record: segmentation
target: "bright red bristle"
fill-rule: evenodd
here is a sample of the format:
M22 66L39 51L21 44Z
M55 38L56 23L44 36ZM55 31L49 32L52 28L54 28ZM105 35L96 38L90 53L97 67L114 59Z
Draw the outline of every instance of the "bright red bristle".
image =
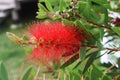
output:
M28 28L30 29L28 29L32 37L34 37L36 41L37 45L37 46L31 53L31 54L33 57L35 59L43 63L49 61L47 62L52 61L59 61L62 56L65 55L69 55L69 54L77 52L80 48L80 42L84 40L85 39L82 34L82 30L75 27L76 26L70 25L71 24L66 25L61 22L38 22L33 24Z

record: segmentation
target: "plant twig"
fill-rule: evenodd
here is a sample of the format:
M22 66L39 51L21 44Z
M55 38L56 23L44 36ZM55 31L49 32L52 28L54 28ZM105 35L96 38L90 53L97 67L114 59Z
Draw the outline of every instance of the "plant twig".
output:
M39 73L40 69L40 65L39 65L36 73L34 77L34 80L37 80L37 77Z
M61 72L62 71L58 70L58 76L57 80L60 80L60 76Z
M111 48L105 47L104 49L115 51L120 51L120 48ZM82 47L86 47L95 48L99 48L97 46L91 45L81 45Z
M117 80L117 76L115 76L114 75L113 80Z
M112 69L112 68L116 66L114 65L113 65L109 67L104 71L105 73Z
M87 22L91 24L97 26L95 27L104 28L109 30L113 30L110 28L112 27L106 26L101 25L89 20L86 20ZM75 16L79 18L79 19L82 18L79 14L75 14Z
M120 48L104 48L106 49L114 51L120 51Z
M44 72L43 76L43 80L46 80L46 77Z
M20 67L19 74L18 75L18 79L16 80L20 80L21 75L23 70L24 64L23 62Z
M84 76L82 75L80 79L80 80L84 80Z
M97 46L84 44L79 46L84 47L88 47L95 48L99 48ZM104 49L115 51L120 51L120 48L111 48L105 47ZM36 43L28 42L24 43L27 45L27 44L30 45L36 45Z
M66 80L66 73L64 73L64 80Z

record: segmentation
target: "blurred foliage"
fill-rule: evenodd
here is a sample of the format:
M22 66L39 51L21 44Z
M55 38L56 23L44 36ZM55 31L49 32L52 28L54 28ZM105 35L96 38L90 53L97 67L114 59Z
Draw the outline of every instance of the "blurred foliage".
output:
M0 62L0 80L8 80L8 75L5 67L3 63L4 62Z
M20 35L19 31L22 31L23 29L10 30L8 29L8 25L6 26L0 26L1 27L0 32L0 59L4 64L6 67L8 75L8 79L9 80L12 80L18 76L19 71L19 67L24 60L25 53L23 47L17 44L15 44L8 39L8 37L7 37L5 32L8 31L16 33L18 35ZM1 80L8 80L6 79L7 77L4 79L0 79ZM6 71L2 72L3 73Z

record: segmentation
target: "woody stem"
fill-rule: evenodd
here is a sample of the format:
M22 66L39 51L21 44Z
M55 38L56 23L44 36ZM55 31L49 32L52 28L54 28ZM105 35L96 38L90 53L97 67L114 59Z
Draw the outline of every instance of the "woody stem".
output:
M86 20L88 23L100 28L106 28L104 29L112 30L110 26L105 26L101 25L89 20ZM83 18L78 14L76 14L74 15L80 19Z
M115 51L120 51L120 48L111 48L105 47L104 49ZM98 47L93 45L89 45L85 44L87 45L80 45L83 47L87 47L94 48L98 48Z
M37 77L39 73L40 69L40 65L39 65L36 73L34 77L34 80L37 80Z

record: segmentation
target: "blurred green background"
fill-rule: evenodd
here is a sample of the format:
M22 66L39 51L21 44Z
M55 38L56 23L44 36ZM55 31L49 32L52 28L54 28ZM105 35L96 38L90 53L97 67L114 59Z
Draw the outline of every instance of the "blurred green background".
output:
M16 44L7 38L9 37L6 36L6 32L11 32L17 35L22 37L24 35L21 35L21 32L25 32L23 31L25 30L27 25L31 23L32 21L36 19L35 16L36 18L37 4L36 6L37 2L27 2L29 3L25 2L27 3L22 3L21 6L21 10L19 10L20 24L21 24L19 28L14 29L10 29L11 24L12 26L12 21L10 16L9 16L5 19L4 24L3 22L0 26L0 61L3 61L8 72L8 74L9 80L17 80L20 68L20 67L22 64L24 59L25 59L24 57L26 53L25 52L23 46Z

